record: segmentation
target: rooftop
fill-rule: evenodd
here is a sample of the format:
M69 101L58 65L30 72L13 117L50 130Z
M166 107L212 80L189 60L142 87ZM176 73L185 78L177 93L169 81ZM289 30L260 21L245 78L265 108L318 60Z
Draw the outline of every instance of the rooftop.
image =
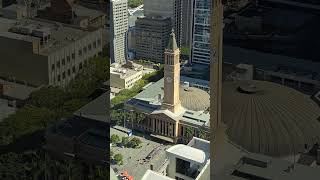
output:
M173 154L178 157L184 158L185 159L190 160L194 162L201 163L201 164L206 162L206 159L207 161L209 157L206 156L205 152L201 150L187 145L182 144L179 144L175 145L166 150L167 152L168 153Z
M117 65L112 64L110 67L110 74L119 75L120 75L121 78L124 79L133 75L137 73L141 72L141 70L129 68L121 67Z
M0 18L0 36L27 41L41 40L38 34L49 34L51 37L47 45L40 48L39 55L47 55L58 50L63 47L77 40L81 39L91 32L83 29L77 28L67 25L49 21L37 19L21 20L9 20L5 18Z
M318 71L320 68L320 63L318 63L302 59L299 59L286 56L272 54L270 53L265 53L253 50L230 46L224 46L223 50L224 52L224 61L229 63L236 64L244 63L245 64L252 64L255 68L273 72L281 72L287 74L295 75L299 77L303 77L312 79L320 81L320 75ZM259 59L259 61L256 60Z
M187 90L181 85L180 92L180 99L184 110L177 114L174 114L169 111L161 110L160 109L162 103L162 99L164 96L163 88L164 84L164 79L161 80L149 85L141 92L133 98L129 100L126 104L130 106L133 106L143 112L150 113L154 112L159 114L159 112L164 113L173 118L179 120L186 122L184 123L189 123L201 125L205 125L209 126L209 122L210 116L207 110L210 104L210 97L208 93L204 91L197 88L192 87L188 87L189 91Z
M33 91L37 90L37 88L29 86L26 85L13 82L5 81L1 79L0 80L0 86L1 84L4 86L4 90L3 95L10 98L21 100L26 100L30 95Z
M276 157L292 156L295 153L304 151L304 144L313 144L316 137L320 137L320 123L317 119L320 113L320 108L309 96L305 95L298 91L275 83L263 81L243 81L225 82L223 86L223 92L222 100L223 102L222 111L225 112L222 118L228 129L226 132L232 141L249 151L255 153L260 153Z
M109 117L108 118L107 109L107 103L109 100L109 94L107 93L105 93L100 96L92 101L75 112L74 115L79 116L90 119L103 122L107 122Z
M152 180L150 179L155 180L175 180L171 178L170 177L164 176L163 175L156 172L155 171L147 170L145 174L144 175L141 180Z

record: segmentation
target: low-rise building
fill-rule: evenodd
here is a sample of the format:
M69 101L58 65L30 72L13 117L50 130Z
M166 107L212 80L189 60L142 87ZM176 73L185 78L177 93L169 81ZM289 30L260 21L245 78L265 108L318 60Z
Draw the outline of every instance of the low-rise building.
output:
M210 142L199 138L194 137L187 145L182 144L178 144L173 146L166 150L166 154L167 158L166 162L157 172L152 169L147 171L141 180L157 179L158 180L172 180L176 179L195 180L203 180L210 179Z
M65 159L68 158L70 159L77 158L93 164L106 164L110 158L107 157L109 142L109 135L108 114L107 110L108 93L103 94L88 104L84 106L74 113L74 116L68 119L59 121L57 124L47 129L45 137L46 141L45 149L51 154L57 158Z
M142 78L143 74L143 66L141 70L141 66L137 67L125 67L119 64L115 64L112 64L110 68L110 84L111 88L122 89L129 89L134 86L135 83Z

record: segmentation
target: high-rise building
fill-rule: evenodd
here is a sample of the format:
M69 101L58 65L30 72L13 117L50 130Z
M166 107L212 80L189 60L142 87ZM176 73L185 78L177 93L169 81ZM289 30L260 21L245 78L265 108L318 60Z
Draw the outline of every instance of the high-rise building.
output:
M168 17L173 18L174 16L174 1L176 0L148 0L144 1L144 15L150 17L155 16Z
M181 4L182 2L181 9L182 7L181 14L181 25L180 40L181 46L189 47L191 42L192 23L193 16L192 18L193 6L193 4L194 0L180 0Z
M125 63L126 59L127 43L128 21L128 4L127 0L111 0L111 18L110 16L111 22L111 29L110 33L111 35L111 41L112 41L110 49L111 51L111 62L115 62L121 64Z
M164 51L167 45L169 40L169 36L171 28L171 22L170 18L156 17L143 17L137 19L136 24L135 30L136 52L136 59L144 59L159 63L163 63L164 55Z
M211 60L210 45L210 14L211 0L194 0L193 15L192 27L191 40L190 48L191 52L190 58L190 62L193 63L209 65Z

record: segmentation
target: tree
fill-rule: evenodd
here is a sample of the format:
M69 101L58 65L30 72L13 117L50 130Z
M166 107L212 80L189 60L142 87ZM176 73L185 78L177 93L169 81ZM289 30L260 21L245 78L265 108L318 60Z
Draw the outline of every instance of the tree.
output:
M122 137L122 139L121 144L126 147L128 146L129 141L129 137Z
M140 146L142 142L139 138L133 137L135 138L130 139L132 140L130 141L128 146L134 148L136 148Z
M13 137L12 141L13 140L23 135L30 134L38 130L41 130L52 124L58 119L57 114L53 111L47 108L43 107L38 107L30 105L26 105L26 106L20 109L14 114L10 115L8 118L4 119L1 123L1 129L6 128L7 129L6 134L2 134L4 135Z
M123 158L122 154L116 154L114 155L114 159L116 163L117 164L118 164L122 165L123 163Z
M112 160L114 155L114 153L111 149L110 151L110 160Z
M134 8L137 7L142 4L143 4L143 0L130 0L128 1L128 5L130 8Z
M67 99L67 95L64 91L64 90L57 87L44 87L40 89L31 93L30 98L29 104L39 107L44 107L49 109L53 109L58 107L62 105L66 100Z
M111 136L111 143L115 144L120 142L120 139L118 135L114 134Z
M192 137L193 135L194 137L194 128L188 126L187 128L186 126L186 137L189 141Z
M74 112L82 107L88 103L89 103L89 100L87 99L72 99L67 101L60 107L58 112L60 112L61 117L69 117L73 115L73 111Z
M208 134L205 129L205 125L202 126L197 129L197 137L201 138L202 139L208 139Z

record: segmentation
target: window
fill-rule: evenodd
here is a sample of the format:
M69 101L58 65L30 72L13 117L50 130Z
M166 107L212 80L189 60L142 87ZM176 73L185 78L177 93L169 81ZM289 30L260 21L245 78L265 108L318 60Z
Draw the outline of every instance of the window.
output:
M72 59L75 59L75 53L72 53Z
M69 68L68 70L68 76L72 75L71 74L71 70Z
M80 57L82 54L82 50L78 50L80 51L78 53Z
M58 77L58 82L60 82L61 78L59 74Z
M55 64L52 64L52 65L51 69L54 70L55 70Z
M57 68L60 68L60 61L57 61Z
M72 68L72 72L75 73L76 69L74 65Z
M64 80L66 77L66 75L64 71L62 77Z
M67 56L67 63L70 63L70 56Z
M92 47L90 43L88 46L89 52L92 48Z
M80 63L79 66L79 70L82 69L82 63Z
M96 48L96 44L97 45L95 41L93 44L93 48Z
M65 59L62 59L62 65L65 65Z

